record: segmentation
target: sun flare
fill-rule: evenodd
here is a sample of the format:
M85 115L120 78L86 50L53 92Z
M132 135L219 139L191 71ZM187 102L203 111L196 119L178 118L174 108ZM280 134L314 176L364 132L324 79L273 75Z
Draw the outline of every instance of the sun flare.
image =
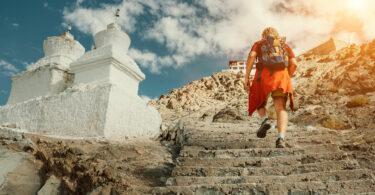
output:
M353 10L358 11L365 9L366 0L348 0L347 3L348 8Z

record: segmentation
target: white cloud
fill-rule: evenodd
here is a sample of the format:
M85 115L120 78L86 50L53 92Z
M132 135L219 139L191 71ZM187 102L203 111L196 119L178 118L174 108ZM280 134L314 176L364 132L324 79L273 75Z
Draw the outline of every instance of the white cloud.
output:
M17 23L12 23L13 28L14 27L18 27L20 25Z
M151 100L156 99L158 99L156 97L152 98L148 96L144 95L140 95L139 97L147 103Z
M12 64L4 60L0 60L0 72L5 75L10 76L12 76L18 72L19 72L19 69L15 66Z
M28 69L28 67L34 64L34 62L21 61L22 65L24 65L25 68Z
M375 12L368 8L375 6L375 2L370 0L362 0L362 10L355 10L349 6L354 0L333 0L329 1L323 0L306 1L296 0L268 0L260 1L238 0L199 0L189 4L181 1L174 1L156 0L152 1L144 0L135 0L123 1L118 4L103 4L98 8L85 8L80 6L82 0L78 0L75 9L64 9L64 21L73 23L80 31L89 34L93 34L105 28L106 25L114 21L114 15L116 8L121 8L121 16L118 22L128 33L140 33L144 40L155 41L167 50L170 55L158 56L155 51L151 51L147 48L131 49L130 54L140 65L154 73L160 73L164 68L179 67L201 55L222 56L232 57L237 56L246 57L252 43L260 39L261 32L265 27L272 26L278 29L280 34L285 36L294 49L295 53L300 54L332 37L349 41L349 36L354 41L358 43L371 40L375 33L375 22L371 19L375 18Z
M44 8L48 7L48 2L44 2L43 5L43 7L46 7Z
M82 4L84 0L77 0L76 2L76 6L80 6L80 4Z
M169 56L161 56L163 57L158 56L154 53L147 50L142 51L135 49L131 48L129 51L129 55L135 60L136 60L141 67L149 69L149 71L156 74L160 74L162 69L166 67L172 67L177 68L179 67L187 61L184 56L173 55Z
M123 1L120 5L105 4L101 4L101 7L97 8L85 8L80 6L79 2L73 11L72 11L67 8L64 9L63 14L63 18L66 22L74 24L81 31L85 33L93 35L99 31L105 29L109 23L113 23L115 19L114 15L117 8L119 8L121 17L119 18L118 23L123 27L125 31L130 32L134 32L136 23L137 22L135 17L142 13L143 13L143 6L138 3Z

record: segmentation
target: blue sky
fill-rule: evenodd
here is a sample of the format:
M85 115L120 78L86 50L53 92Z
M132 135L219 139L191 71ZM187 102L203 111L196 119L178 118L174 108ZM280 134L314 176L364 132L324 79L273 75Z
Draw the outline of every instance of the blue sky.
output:
M202 77L207 76L226 68L229 59L245 59L253 42L259 40L262 29L269 26L275 26L281 35L287 36L288 42L298 55L331 37L360 43L371 40L375 32L374 13L364 7L373 7L374 1L363 0L363 5L356 3L356 9L364 9L359 12L350 7L350 3L355 0L333 0L328 2L323 0L309 1L296 0L282 1L271 0L259 1L237 0L232 1L220 0L189 0L185 1L179 0L172 1L158 0L108 0L104 1L94 0L1 0L0 8L0 105L6 104L11 88L11 76L20 72L43 56L43 41L50 36L57 36L66 30L66 26L70 23L73 27L72 34L88 51L94 43L93 35L99 31L104 29L107 24L113 22L113 16L117 7L121 9L120 18L118 22L131 39L129 55L134 58L146 76L146 80L140 83L139 94L154 98ZM351 20L348 25L347 18Z

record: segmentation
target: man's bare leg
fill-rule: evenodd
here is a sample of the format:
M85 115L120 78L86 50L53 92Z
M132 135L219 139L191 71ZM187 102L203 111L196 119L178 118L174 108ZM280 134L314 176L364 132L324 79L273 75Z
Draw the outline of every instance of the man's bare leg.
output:
M277 122L278 134L276 142L276 147L279 148L285 148L285 135L288 122L288 116L286 110L286 101L285 97L274 97L273 100L274 100L274 104L277 116Z
M286 109L286 102L285 97L274 97L273 99L276 112L277 116L277 123L278 133L283 134L285 135L288 122L288 115Z

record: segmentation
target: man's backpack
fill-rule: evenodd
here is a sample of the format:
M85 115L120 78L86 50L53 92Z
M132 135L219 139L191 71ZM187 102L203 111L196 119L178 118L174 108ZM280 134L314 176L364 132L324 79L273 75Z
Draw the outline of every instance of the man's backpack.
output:
M265 67L271 70L271 75L273 75L274 70L282 70L288 67L289 55L285 50L285 37L281 39L277 39L272 35L267 35L267 36L265 40L261 45L261 49L262 57L258 59L258 64L257 62L256 67L258 70L258 81L260 80L261 70Z

